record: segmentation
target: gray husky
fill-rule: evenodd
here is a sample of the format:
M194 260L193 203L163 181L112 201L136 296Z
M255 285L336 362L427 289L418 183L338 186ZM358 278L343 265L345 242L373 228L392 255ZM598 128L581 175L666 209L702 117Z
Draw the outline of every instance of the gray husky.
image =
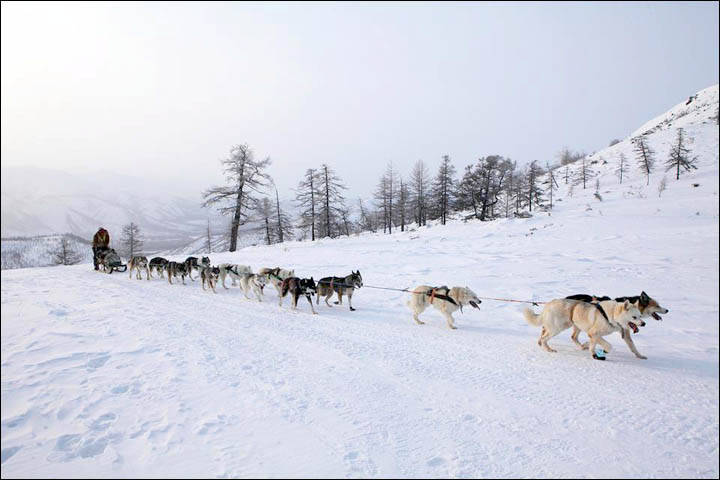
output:
M194 279L192 276L192 271L196 270L200 271L202 268L210 266L210 261L209 257L203 257L199 262L197 257L190 256L186 259L184 263L186 268L187 273L191 280L194 281Z
M148 261L147 257L143 256L134 256L128 261L129 278L133 278L132 277L133 270L137 270L136 275L136 279L141 279L141 270L145 269L147 276L147 280L151 279L150 278L150 273L148 265Z
M174 277L176 278L179 274L182 278L182 282L185 286L185 276L189 274L185 262L178 262L170 261L167 265L166 269L168 276L168 282L172 285L172 278Z
M361 275L358 269L357 273L353 270L351 274L344 277L324 277L317 282L317 293L316 304L319 304L320 298L324 296L326 305L331 307L328 301L336 291L339 300L333 303L342 305L342 300L343 294L347 294L350 311L356 311L351 302L354 290L361 288L363 284Z

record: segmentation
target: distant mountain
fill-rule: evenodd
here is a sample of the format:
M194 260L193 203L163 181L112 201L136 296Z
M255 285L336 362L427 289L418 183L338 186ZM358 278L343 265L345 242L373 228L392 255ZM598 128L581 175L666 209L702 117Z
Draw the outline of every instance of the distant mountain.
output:
M215 208L201 208L201 194L203 187L179 187L164 179L149 179L99 173L78 174L32 167L11 167L2 169L2 237L48 235L69 232L90 240L100 225L109 230L113 247L118 247L123 225L132 221L138 224L145 238L144 251L160 251L183 248L206 236L208 219L213 233L227 232L230 218L219 215ZM256 224L242 227L255 228Z

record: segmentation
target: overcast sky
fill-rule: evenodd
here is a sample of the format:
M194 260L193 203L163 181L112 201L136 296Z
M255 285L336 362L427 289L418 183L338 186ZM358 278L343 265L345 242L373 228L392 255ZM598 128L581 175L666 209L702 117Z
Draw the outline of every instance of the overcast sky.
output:
M348 184L351 196L368 195L389 160L405 175L417 159L424 159L434 173L441 155L449 154L459 169L481 156L500 153L521 163L552 160L562 146L590 152L605 147L612 138L623 138L643 123L704 88L718 83L718 2L703 3L449 3L185 3L2 3L2 166L31 165L74 171L92 168L133 175L165 177L183 184L194 178L201 186L219 180L219 162L234 144L247 142L259 156L273 158L271 173L287 199L307 168L328 162Z

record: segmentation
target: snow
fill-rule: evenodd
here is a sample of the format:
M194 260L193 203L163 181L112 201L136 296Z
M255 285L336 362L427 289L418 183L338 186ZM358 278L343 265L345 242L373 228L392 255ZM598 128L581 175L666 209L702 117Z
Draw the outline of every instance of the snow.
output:
M260 267L293 267L299 276L345 275L359 268L365 285L353 298L354 313L345 306L316 306L319 315L312 315L304 298L294 313L287 297L279 308L274 288L267 286L264 303L246 299L237 287L214 294L188 279L185 285L96 272L88 265L2 271L2 477L571 477L718 477L719 334L718 329L718 126L698 121L684 126L694 138L693 150L699 157L699 169L676 180L668 173L668 190L657 196L662 170L652 175L650 186L636 166L629 139L595 154L603 201L594 198L594 183L568 197L563 181L554 210L530 218L434 225L391 235L365 234L349 238L248 247L233 253L211 254L212 264L231 262ZM428 323L416 326L406 305L407 293L367 288L373 286L404 288L421 284L470 286L479 296L544 301L572 294L637 295L643 290L670 310L661 323L651 319L633 340L647 360L636 359L617 334L606 338L615 347L601 363L571 344L569 330L550 341L558 353L547 353L535 344L540 330L525 323L521 313L524 304L485 300L479 308L455 313L458 330L449 330L440 313L430 309L420 317ZM661 163L675 134L675 125L647 136ZM614 174L618 153L626 152L632 168L621 186Z

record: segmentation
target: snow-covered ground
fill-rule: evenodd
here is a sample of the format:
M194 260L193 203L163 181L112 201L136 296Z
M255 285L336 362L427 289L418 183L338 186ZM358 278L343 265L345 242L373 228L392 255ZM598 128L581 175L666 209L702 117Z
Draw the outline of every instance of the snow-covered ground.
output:
M318 306L314 316L303 298L296 313L278 305L274 289L267 286L264 303L246 299L237 288L203 291L199 281L170 285L163 279L144 280L94 272L89 265L2 271L2 477L628 477L718 477L719 334L718 329L718 125L690 123L701 168L676 181L668 174L668 189L658 197L659 172L648 187L635 165L621 186L612 172L616 152L630 149L628 140L595 155L609 161L600 171L602 202L593 197L594 184L568 197L563 184L554 210L531 218L449 224L389 235L367 234L358 237L245 248L237 252L210 255L213 261L295 269L299 276L345 275L359 268L366 286L354 295L355 308ZM405 304L408 294L366 287L410 287L420 284L470 286L479 296L544 301L572 294L637 295L643 290L670 310L661 323L651 319L633 340L648 360L637 360L617 334L607 337L614 348L604 363L575 348L567 331L550 342L559 352L551 354L536 346L539 329L524 322L521 304L485 300L479 308L455 313L458 330L450 330L435 310L423 314L426 325L415 325ZM674 136L672 127L649 136L654 149Z

